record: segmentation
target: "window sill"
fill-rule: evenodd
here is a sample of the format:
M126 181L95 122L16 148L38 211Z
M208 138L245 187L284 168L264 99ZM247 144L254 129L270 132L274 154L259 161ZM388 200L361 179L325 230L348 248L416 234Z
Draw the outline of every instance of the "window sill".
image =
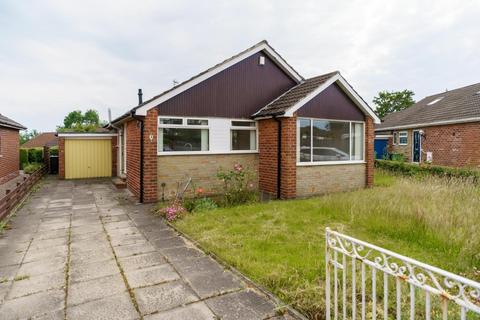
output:
M317 166L336 165L342 165L361 164L366 164L366 161L362 160L358 160L360 161L334 161L314 162L297 162L296 165L299 166Z
M179 155L183 156L192 155L227 155L232 154L230 155L239 154L256 154L259 152L256 150L251 150L253 151L244 150L246 151L240 150L242 151L216 151L218 152L212 151L201 151L181 152L183 151L175 152L157 152L157 156L172 156Z

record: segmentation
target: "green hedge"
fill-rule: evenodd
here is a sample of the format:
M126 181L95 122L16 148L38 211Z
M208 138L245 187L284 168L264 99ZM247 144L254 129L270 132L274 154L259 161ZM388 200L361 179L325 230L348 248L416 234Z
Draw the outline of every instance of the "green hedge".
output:
M42 163L44 162L43 157L43 148L24 148L20 149L20 168L23 169L29 164L34 163Z
M375 160L375 167L408 176L417 176L432 175L441 177L454 178L467 178L473 180L473 182L478 183L480 182L480 170L471 169L465 168L457 168L447 167L425 164L421 164L421 165L403 162L386 160Z
M49 151L51 156L58 156L58 147L51 147Z
M22 169L23 171L24 166L28 164L28 149L20 149L20 169Z

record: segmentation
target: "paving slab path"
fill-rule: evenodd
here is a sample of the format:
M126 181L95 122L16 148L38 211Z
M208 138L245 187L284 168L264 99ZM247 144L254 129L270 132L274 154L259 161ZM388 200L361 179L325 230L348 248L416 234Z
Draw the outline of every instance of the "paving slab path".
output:
M287 319L291 316L279 316L274 302L181 237L158 217L153 217L147 205L135 205L124 191L116 190L108 180L67 181L47 178L10 221L9 228L0 237L0 319L168 319Z

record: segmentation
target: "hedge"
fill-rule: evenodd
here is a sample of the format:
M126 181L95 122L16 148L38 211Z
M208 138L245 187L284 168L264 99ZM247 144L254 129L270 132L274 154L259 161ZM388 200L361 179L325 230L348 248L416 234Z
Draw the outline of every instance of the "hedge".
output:
M20 169L24 169L28 164L35 163L42 163L44 162L43 153L43 148L31 148L29 149L25 148L21 148L20 151Z
M471 179L473 182L478 183L480 182L480 170L464 168L456 168L432 165L428 164L415 164L397 161L383 160L375 160L375 167L408 176L432 175L441 177L454 178Z

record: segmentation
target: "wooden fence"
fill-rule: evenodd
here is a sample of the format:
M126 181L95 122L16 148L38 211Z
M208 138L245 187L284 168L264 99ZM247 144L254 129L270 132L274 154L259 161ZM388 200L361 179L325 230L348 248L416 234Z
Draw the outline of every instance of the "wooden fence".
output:
M23 181L17 183L13 190L7 190L7 194L2 198L0 200L0 221L4 218L10 213L29 191L35 183L43 177L48 171L47 165L44 165L36 171L28 176L23 178Z

